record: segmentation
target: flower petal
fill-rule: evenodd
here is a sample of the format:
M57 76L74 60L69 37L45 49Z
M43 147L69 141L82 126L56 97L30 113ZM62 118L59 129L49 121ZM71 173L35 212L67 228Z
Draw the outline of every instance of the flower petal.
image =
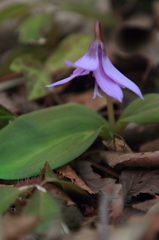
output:
M95 99L96 97L97 96L101 98L103 98L103 96L99 93L98 89L98 85L97 82L95 82L94 91L93 97L91 98Z
M68 66L71 66L84 69L92 71L98 68L99 64L98 52L99 50L99 42L93 41L90 46L86 54L84 55L74 63L69 62L71 61L65 60L65 64Z
M119 71L115 68L109 59L108 56L103 56L102 59L102 65L105 72L111 79L122 87L127 88L132 91L136 94L141 98L143 99L142 93L141 92L138 86L133 82L126 77Z
M63 84L70 81L71 80L76 77L83 75L85 75L89 74L89 71L78 68L76 69L75 69L71 76L62 80L61 80L49 85L44 86L47 87L54 87L54 86Z
M68 67L73 65L73 63L72 62L68 60L64 60L66 66L68 66Z
M94 75L99 86L106 94L120 101L122 101L123 97L123 93L121 89L118 84L117 84L113 81L106 75L101 67L99 68L98 69L94 71Z

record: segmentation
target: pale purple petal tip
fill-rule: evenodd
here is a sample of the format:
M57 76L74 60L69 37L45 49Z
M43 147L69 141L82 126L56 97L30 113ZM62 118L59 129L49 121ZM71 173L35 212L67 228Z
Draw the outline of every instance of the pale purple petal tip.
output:
M139 88L136 84L126 77L119 71L115 68L109 59L108 56L103 56L102 59L102 65L106 75L110 77L111 79L122 87L127 88L132 91L136 94L141 98L143 99L142 93L141 92Z
M68 66L68 67L73 65L73 63L72 62L68 60L64 60L65 65Z
M96 81L95 83L93 97L91 98L95 99L96 97L97 96L101 98L103 98L103 96L99 93L98 89L98 85Z
M49 85L44 86L47 87L52 87L63 84L68 82L74 78L82 75L86 75L90 72L87 70L85 70L78 68L77 69L76 68L70 77L69 77L54 83Z
M98 69L94 71L94 74L97 82L100 88L108 95L121 102L123 98L123 93L121 89L118 84L113 81L105 74L102 68L98 68Z
M52 87L63 84L68 82L74 78L78 76L77 75L73 75L73 74L69 77L64 79L49 85L44 86L47 87Z

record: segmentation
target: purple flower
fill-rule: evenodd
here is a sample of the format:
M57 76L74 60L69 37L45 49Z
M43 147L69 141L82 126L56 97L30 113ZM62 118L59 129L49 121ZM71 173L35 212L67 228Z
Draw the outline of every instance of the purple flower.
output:
M92 72L93 75L95 79L94 94L93 99L97 96L102 97L98 90L98 86L99 87L108 95L120 101L122 101L123 97L123 93L120 87L124 88L128 88L135 93L141 98L143 98L142 94L138 86L126 77L119 71L116 69L110 61L107 55L105 50L104 43L101 41L93 41L90 45L88 52L74 63L71 62L67 60L65 60L65 64L68 66L72 66L76 68L70 77L64 79L47 86L45 87L53 87L57 85L63 84L79 76L86 75Z

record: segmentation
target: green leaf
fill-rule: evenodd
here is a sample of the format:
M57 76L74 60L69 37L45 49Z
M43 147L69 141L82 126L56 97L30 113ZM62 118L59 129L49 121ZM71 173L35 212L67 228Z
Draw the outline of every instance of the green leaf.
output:
M127 123L132 122L139 124L146 124L155 123L159 123L159 94L148 94L144 95L144 100L143 100L139 98L133 101L123 112L116 124L115 131L118 132L124 127Z
M20 42L25 43L31 42L32 43L38 43L38 40L41 38L45 37L45 35L49 30L51 28L52 20L52 14L48 14L44 13L46 14L37 14L30 16L21 23L17 29L17 30L19 34L19 38Z
M29 201L26 207L24 208L23 215L31 215L39 217L39 218L41 221L41 222L35 229L35 231L40 232L46 231L51 225L54 219L55 220L60 219L60 210L57 203L56 202L48 193L41 191L36 191L33 196Z
M90 44L93 39L92 37L83 33L74 33L76 34L71 34L68 36L63 40L60 43L56 49L53 53L47 60L45 64L47 69L49 69L49 71L55 71L65 66L64 61L66 59L67 59L73 62L77 60L79 58L85 53L86 53Z
M28 100L31 100L45 96L49 91L45 86L46 85L51 83L51 80L49 74L43 66L41 62L30 55L24 55L20 57L15 58L10 67L13 71L18 72L23 72L27 79L27 84L26 82Z
M27 46L19 46L15 49L10 51L7 55L3 60L1 63L0 74L0 78L2 75L2 77L8 74L13 72L12 70L11 72L10 66L13 60L17 57L21 55L27 54L30 53L38 58L42 60L45 58L47 49L44 49L44 46L33 46L29 45Z
M42 185L46 183L47 182L52 182L58 187L66 193L74 195L78 195L78 198L83 199L81 198L87 199L89 196L86 191L81 188L75 184L71 182L60 180L59 180L53 172L49 164L47 163L46 163L43 169L44 173L44 183L43 181Z
M1 129L8 124L10 124L8 123L14 119L14 116L11 112L1 105L0 106L0 129Z
M23 16L24 18L24 16L30 9L32 7L27 4L23 3L16 3L16 4L14 3L13 5L9 5L9 6L5 8L0 11L0 23L4 21L4 20L8 20L9 19Z
M45 109L22 115L13 121L13 123L7 126L0 131L0 179L18 179L33 176L39 174L41 169L46 161L49 163L52 169L59 167L71 161L79 156L87 149L88 149L97 137L104 126L106 126L104 131L101 135L108 138L112 138L112 134L108 131L108 125L107 121L94 111L80 104L73 103Z
M8 209L11 204L13 204L17 197L18 197L19 193L18 189L15 187L11 187L7 186L9 187L0 187L0 197L1 195L0 200L0 214L2 214Z

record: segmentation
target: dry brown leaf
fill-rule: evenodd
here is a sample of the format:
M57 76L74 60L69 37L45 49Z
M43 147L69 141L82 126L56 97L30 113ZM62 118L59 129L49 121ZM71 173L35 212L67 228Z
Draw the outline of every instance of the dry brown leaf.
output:
M158 194L159 192L159 170L150 171L146 170L125 170L127 171L122 171L121 176L121 180L123 187L123 192L124 200L127 204L128 203L130 202L132 197L135 196L139 195L140 193L144 193L152 195Z
M68 206L75 205L75 203L71 200L69 196L60 189L54 185L50 183L45 183L43 187L47 190L48 193L54 197L61 198L66 200L66 205Z
M132 153L132 151L129 146L128 146L124 140L125 139L120 139L115 137L113 140L103 140L103 144L111 151L126 153Z
M4 218L2 223L3 235L4 238L2 239L9 240L14 240L18 239L28 233L31 229L34 226L39 222L38 218L34 216L18 216L10 217L12 216L8 216Z
M122 167L122 166L139 167L159 167L159 151L151 152L133 153L120 153L104 151L101 151L100 154L101 158L110 166L113 167L117 166Z
M20 187L28 185L33 185L37 184L40 185L42 181L42 176L41 175L37 175L39 176L23 179L19 180L14 186L19 188Z
M151 214L151 215L155 214L159 214L159 201L157 202L155 202L157 203L152 206L151 207L148 211L147 214Z
M150 210L151 208L152 207L158 203L159 203L159 199L153 199L149 200L135 204L132 205L133 208L140 210L144 212L146 212Z
M123 213L123 201L122 197L120 198L116 201L116 202L111 205L109 209L111 210L111 212L109 216L110 218L115 219Z
M76 163L76 168L77 166L78 171L83 179L90 188L96 193L100 192L100 191L104 193L105 194L109 192L111 189L111 191L116 187L114 186L118 184L115 184L116 180L111 178L101 178L101 176L94 172L93 171L92 166L91 168L91 163L87 161L80 161ZM122 186L116 186L118 187L114 190L117 194L120 191L121 187ZM113 197L115 198L117 196L115 196L116 194L115 193Z
M65 165L55 170L58 172L64 177L68 178L74 183L91 194L92 194L96 193L90 189L85 183L76 173L69 165Z
M126 127L124 131L124 132L123 136L125 140L129 146L137 147L138 150L138 146L144 143L155 139L158 138L159 134L159 124L143 124L145 125L133 123L129 123Z
M64 102L68 103L69 102L77 102L83 104L92 109L96 111L98 111L103 108L104 108L106 104L106 100L103 96L103 98L96 98L96 100L95 100L92 98L93 94L93 90L89 90L83 93L77 94L63 94L62 96L62 100L63 98ZM115 103L115 100L114 101Z
M152 140L141 145L139 149L140 152L146 152L155 151L159 150L159 138L158 138L154 140Z
M111 210L111 214L110 212L109 217L113 219L114 220L123 213L124 206L123 197L123 192L122 185L120 184L115 184L114 190L112 195L113 199L109 208ZM121 188L117 190L117 187L119 187ZM115 189L116 187L116 191Z

